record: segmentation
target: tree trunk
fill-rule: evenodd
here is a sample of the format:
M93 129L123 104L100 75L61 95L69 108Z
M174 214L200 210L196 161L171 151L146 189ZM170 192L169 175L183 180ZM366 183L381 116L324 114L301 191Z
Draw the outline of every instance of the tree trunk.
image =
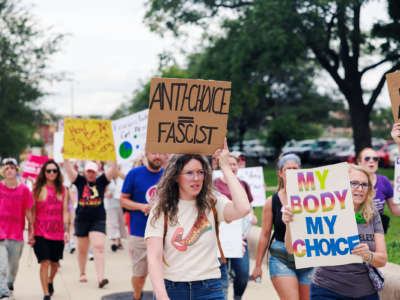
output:
M355 95L353 94L351 99L347 98L349 105L352 129L353 129L353 137L355 148L356 156L363 148L371 146L371 133L369 121L370 121L369 111L362 101L362 95ZM359 99L355 99L356 96Z

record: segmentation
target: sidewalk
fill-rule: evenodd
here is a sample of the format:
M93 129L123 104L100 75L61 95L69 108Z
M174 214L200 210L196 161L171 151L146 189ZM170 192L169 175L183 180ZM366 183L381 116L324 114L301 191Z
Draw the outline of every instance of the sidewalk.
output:
M108 243L105 252L106 258L106 277L111 282L103 289L98 289L97 284L94 261L87 261L87 271L88 283L81 283L78 281L79 277L79 271L77 261L77 253L71 254L65 250L64 254L64 258L61 262L61 267L55 279L54 285L55 293L51 300L99 300L102 296L122 292L126 292L132 290L130 281L131 275L131 267L127 249L117 251L116 253L111 251ZM25 245L21 260L20 265L15 284L14 298L17 300L39 300L43 299L43 295L40 284L39 275L39 266L32 249L29 245ZM267 275L267 270L265 265L262 283L249 282L247 289L243 297L244 300L257 299L264 299L277 300L278 298ZM151 284L149 279L146 280L145 290L151 290ZM232 287L230 287L229 295L229 299L233 299ZM251 261L250 271L254 265L254 261Z

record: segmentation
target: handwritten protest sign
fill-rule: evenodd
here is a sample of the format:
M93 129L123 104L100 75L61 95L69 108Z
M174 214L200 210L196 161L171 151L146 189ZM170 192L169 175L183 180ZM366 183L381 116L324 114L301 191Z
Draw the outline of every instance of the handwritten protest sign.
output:
M225 257L230 258L240 258L243 256L242 247L242 219L233 221L228 224L222 221L219 226L219 230L221 246L223 250ZM220 252L218 249L218 255L220 258Z
M63 162L62 150L63 146L64 138L64 131L54 132L53 145L53 159L58 163Z
M249 168L242 168L238 169L238 177L242 180L246 181L249 184L251 193L253 197L252 207L260 206L264 206L266 199L265 189L264 184L265 184L263 171L263 167L251 167ZM214 179L222 177L222 173L219 169L213 172L213 177Z
M400 118L400 72L392 72L394 73L390 73L386 74L386 78L390 97L392 106L393 115L395 122L399 122Z
M146 136L147 132L148 110L148 109L138 112L129 116L116 120L111 123L117 159L118 163L123 163L127 161L132 161L140 154L144 154L145 152Z
M361 257L350 254L352 250L359 242L358 230L356 223L348 173L348 167L346 163L332 165L318 168L286 171L287 187L287 198L294 215L294 220L290 225L296 268L302 268L320 266L331 266L362 262Z
M41 168L46 161L50 159L47 157L42 156L30 155L27 160L24 164L22 170L22 177L25 178L30 178L34 180L36 180Z
M400 204L400 157L396 157L395 162L395 167L394 186L394 192L393 203L398 204Z
M146 152L161 153L188 153L213 154L215 150L223 146L226 131L230 100L231 90L231 82L184 79L158 78L153 78L151 82L149 105L149 114L146 147Z
M64 121L64 150L63 155L64 159L68 159L72 158L86 160L116 161L111 125L111 121L107 120L100 120L74 119L66 118Z

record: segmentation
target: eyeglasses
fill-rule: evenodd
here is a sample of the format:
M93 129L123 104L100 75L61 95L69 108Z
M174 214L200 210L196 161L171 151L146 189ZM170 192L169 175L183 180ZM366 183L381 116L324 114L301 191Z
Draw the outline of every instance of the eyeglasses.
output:
M199 170L197 171L188 171L181 174L182 175L190 179L194 179L197 175L198 178L204 178L205 172L204 170Z
M18 164L15 158L4 158L2 162L2 166L8 165L12 165L17 166Z
M350 181L350 185L352 189L359 189L357 188L361 187L361 189L365 191L366 189L367 191L370 186L370 184L368 183L364 183L366 182L361 183L357 181Z
M55 174L59 173L58 172L58 170L56 169L46 169L46 173L49 174L53 172Z
M379 158L376 156L373 157L367 156L363 159L368 162L369 161L372 159L374 162L377 162Z

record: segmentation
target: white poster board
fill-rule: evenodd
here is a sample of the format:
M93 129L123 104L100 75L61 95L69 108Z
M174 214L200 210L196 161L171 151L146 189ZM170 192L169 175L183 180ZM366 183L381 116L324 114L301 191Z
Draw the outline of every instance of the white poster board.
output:
M396 157L395 162L395 167L394 186L394 192L393 203L398 204L400 204L400 157Z
M117 162L121 164L125 162L132 161L139 155L145 153L146 136L147 134L148 109L147 109L114 121L112 121L111 126L112 126L113 136L115 147Z
M219 235L222 249L226 258L241 258L243 255L242 248L243 250L242 241L242 219L233 221L228 224L222 221L219 226ZM218 257L220 257L220 253L218 248Z
M360 243L356 223L349 179L347 162L333 165L310 169L286 170L287 186L287 199L294 215L294 220L290 225L296 268L301 268L323 266L331 266L362 262L361 256L351 255L351 250Z
M238 171L238 177L242 180L246 181L249 184L251 193L253 197L252 207L260 206L264 206L266 199L265 185L263 169L260 165L259 167L240 168ZM213 172L213 178L216 179L223 176L221 170L217 170Z
M60 163L64 161L62 154L62 149L64 141L64 133L63 131L59 131L54 133L53 144L53 156L54 160L58 163Z

